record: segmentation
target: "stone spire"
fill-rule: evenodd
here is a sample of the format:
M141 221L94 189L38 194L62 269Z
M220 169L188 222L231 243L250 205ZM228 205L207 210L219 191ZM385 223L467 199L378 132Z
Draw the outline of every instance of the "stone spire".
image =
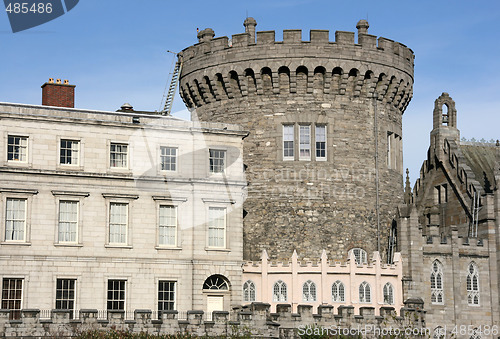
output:
M405 204L410 204L412 201L412 192L410 180L409 175L409 171L407 167L406 172L406 180L405 187L404 200Z

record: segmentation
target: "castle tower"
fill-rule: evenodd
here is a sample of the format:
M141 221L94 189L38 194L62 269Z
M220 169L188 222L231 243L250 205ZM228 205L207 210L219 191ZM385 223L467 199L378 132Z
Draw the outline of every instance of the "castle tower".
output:
M248 184L248 196L244 206L244 259L257 259L265 248L271 258L289 258L295 248L301 257L315 257L325 248L329 257L345 259L350 248L361 248L369 253L378 249L384 251L395 208L403 199L402 134L402 115L412 97L414 55L412 51L401 43L368 34L368 22L361 20L358 24L357 44L353 32L335 31L335 42L330 42L328 30L311 30L308 41L302 41L302 30L284 30L283 41L275 41L275 31L255 32L256 21L249 17L244 23L245 33L233 35L231 41L226 37L214 38L214 31L209 28L198 33L199 43L185 49L179 56L183 62L179 91L194 120L237 123L250 132L244 143L244 160Z

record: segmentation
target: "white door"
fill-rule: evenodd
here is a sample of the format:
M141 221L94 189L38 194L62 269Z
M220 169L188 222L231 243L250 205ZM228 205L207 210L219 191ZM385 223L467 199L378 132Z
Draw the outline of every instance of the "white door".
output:
M207 308L208 320L212 320L212 312L215 311L223 311L224 309L224 297L222 296L207 296Z

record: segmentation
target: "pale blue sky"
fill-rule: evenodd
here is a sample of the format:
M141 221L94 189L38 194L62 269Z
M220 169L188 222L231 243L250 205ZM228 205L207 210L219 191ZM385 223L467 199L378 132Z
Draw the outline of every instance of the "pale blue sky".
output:
M356 31L355 25L359 19L368 19L370 26L369 33L402 42L415 52L415 79L413 99L403 117L404 159L405 167L410 167L412 186L428 149L434 101L442 92L448 92L456 102L458 113L458 126L463 137L470 138L500 139L498 128L500 124L500 1L383 1L266 0L238 1L89 0L80 0L79 4L67 14L51 22L24 32L11 33L6 13L0 13L0 101L41 104L41 86L49 77L67 79L76 86L76 107L103 110L116 110L125 102L130 102L138 110L156 110L160 108L164 87L169 75L172 57L166 50L178 51L197 42L195 29L213 28L217 37L244 32L243 22L247 14L258 20L257 30L276 30L276 38L281 39L283 29L302 29L306 39L310 29L330 29L330 40L334 40L334 30ZM173 110L175 115L188 119L181 100L177 95Z

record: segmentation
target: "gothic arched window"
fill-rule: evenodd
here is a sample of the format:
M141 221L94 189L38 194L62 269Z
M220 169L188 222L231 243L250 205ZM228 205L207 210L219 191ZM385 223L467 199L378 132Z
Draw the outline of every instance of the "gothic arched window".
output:
M307 280L303 285L303 301L307 301L310 302L312 301L316 301L316 287L315 283L310 280Z
M256 290L255 285L252 281L248 280L243 285L243 293L244 301L248 302L252 302L256 300Z
M471 262L468 267L467 282L467 291L468 305L479 305L479 274L477 266L474 262Z
M361 283L359 287L359 302L362 303L371 303L371 288L369 284L365 281L366 282Z
M430 278L431 286L431 303L436 304L443 304L444 300L443 295L444 295L443 290L443 273L442 264L437 260L435 260L432 265Z
M355 257L356 264L366 264L367 262L367 252L364 250L360 248L354 248L349 251L349 255L352 251Z
M276 302L283 302L287 301L287 286L283 281L279 280L274 284L273 289L273 301Z
M390 305L394 304L394 289L392 284L390 283L386 283L383 288L384 304L388 304Z
M340 281L338 280L332 284L332 301L335 302L344 302L345 300L345 289L344 284Z

